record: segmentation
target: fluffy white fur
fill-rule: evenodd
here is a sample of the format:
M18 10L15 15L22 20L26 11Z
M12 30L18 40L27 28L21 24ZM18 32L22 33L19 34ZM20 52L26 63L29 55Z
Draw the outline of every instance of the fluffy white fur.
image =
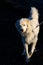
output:
M38 38L39 30L40 27L39 26L36 28L37 25L39 25L39 24L38 20L39 16L38 10L34 7L31 7L31 9L30 13L31 17L27 18L21 18L21 19L16 21L16 25L15 23L17 29L21 35L24 48L23 54L27 55L26 56L26 60L27 62L29 58L30 59L34 52ZM31 50L32 51L28 52L28 45L29 45L32 44ZM33 19L30 19L31 18Z

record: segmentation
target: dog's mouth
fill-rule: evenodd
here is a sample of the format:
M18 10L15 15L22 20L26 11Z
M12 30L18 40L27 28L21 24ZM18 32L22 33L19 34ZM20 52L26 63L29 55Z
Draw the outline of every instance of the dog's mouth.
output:
M22 32L23 32L23 29L19 30Z

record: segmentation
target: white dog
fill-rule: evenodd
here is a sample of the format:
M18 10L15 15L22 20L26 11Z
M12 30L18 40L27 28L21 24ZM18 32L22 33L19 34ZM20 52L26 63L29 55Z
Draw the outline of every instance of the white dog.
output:
M35 7L31 7L30 15L31 15L31 17L29 16L29 18L22 18L21 19L16 21L16 24L15 23L17 30L18 30L22 37L22 41L24 46L24 51L23 51L23 54L25 54L26 55L26 61L28 61L28 59L30 59L33 54L34 51L36 46L36 44L38 39L38 33L39 33L39 29L40 27L38 25L39 25L38 18L39 18L39 13L38 13L38 10ZM30 52L28 52L29 51L28 47L30 44L32 44L31 51ZM31 19L31 18L33 18ZM37 27L38 26L38 27Z

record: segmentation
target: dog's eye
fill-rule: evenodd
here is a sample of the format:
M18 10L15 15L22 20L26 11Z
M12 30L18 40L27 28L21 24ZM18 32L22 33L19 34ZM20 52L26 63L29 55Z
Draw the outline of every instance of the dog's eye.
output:
M22 25L25 26L25 24Z

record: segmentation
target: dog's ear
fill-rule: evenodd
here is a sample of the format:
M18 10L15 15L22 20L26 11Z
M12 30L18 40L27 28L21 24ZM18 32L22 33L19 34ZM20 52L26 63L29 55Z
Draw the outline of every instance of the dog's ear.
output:
M17 20L15 24L15 26L18 30L19 24L19 20Z

